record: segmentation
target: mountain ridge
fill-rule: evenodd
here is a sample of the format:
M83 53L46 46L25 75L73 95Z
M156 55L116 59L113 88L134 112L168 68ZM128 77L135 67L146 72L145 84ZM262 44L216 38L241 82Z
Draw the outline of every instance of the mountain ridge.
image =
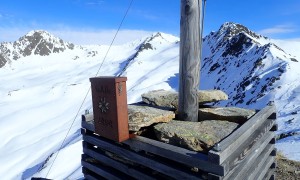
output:
M74 49L74 45L73 43L65 42L61 39L57 37L56 37L48 32L43 30L35 30L29 32L25 35L21 37L17 40L13 42L6 42L0 43L0 66L2 67L8 62L12 62L12 60L16 60L33 54L35 55L46 56L52 53L56 53L63 52L67 49Z
M90 86L89 78L94 76L98 70L100 76L113 76L120 75L128 77L127 86L128 103L139 102L141 94L151 90L163 89L176 91L178 87L179 55L179 38L159 32L128 44L112 46L110 52L106 54L109 46L101 45L80 46L68 47L68 44L41 32L35 35L34 31L26 38L20 38L14 50L14 43L10 43L6 50L3 47L5 43L0 43L0 62L4 57L7 61L0 70L0 95L2 100L0 104L1 111L0 118L0 136L8 138L0 142L0 164L6 164L0 171L0 175L7 179L25 179L34 176L45 177L50 165L57 152L66 131L78 110L79 106ZM290 158L297 159L300 155L300 151L292 152L292 145L300 148L299 136L300 122L300 96L299 75L300 63L296 57L285 52L280 45L250 30L244 26L231 23L226 23L220 27L221 31L212 32L205 37L203 43L203 54L201 69L200 89L221 89L229 95L229 101L216 104L218 106L236 106L260 109L273 100L277 108L277 121L279 125L278 135L285 139L277 141L277 148ZM56 179L74 178L81 174L80 169L81 140L80 135L80 117L77 117L64 146L60 151L64 155L58 157L49 177ZM80 114L93 109L90 93L81 108ZM57 52L53 52L53 47L63 47ZM49 43L56 43L51 49ZM30 53L24 54L26 47ZM66 163L66 159L71 161L75 163ZM43 39L46 43L38 43ZM37 50L38 45L44 47ZM12 128L6 128L8 123ZM12 58L17 55L17 60Z

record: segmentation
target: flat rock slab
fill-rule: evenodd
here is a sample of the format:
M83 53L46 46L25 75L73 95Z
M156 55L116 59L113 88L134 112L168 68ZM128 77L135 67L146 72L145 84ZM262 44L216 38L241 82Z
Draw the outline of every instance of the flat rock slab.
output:
M128 105L128 116L129 130L132 131L138 131L143 127L147 127L155 123L164 122L168 122L175 118L175 114L174 112L167 109L151 107L151 106L143 104L137 104L133 105Z
M151 91L142 95L142 101L146 103L155 106L168 107L176 109L178 108L178 92L169 91L161 90L154 90L156 91ZM198 93L199 104L202 104L224 100L228 100L228 95L222 91L220 90L199 90Z
M199 110L198 119L199 121L208 120L224 120L234 122L241 124L248 120L249 118L255 114L255 111L253 110L246 109L234 107L222 107L218 108L200 108Z
M168 123L164 123L158 124L154 126L154 130L157 137L160 141L177 146L191 150L196 151L208 152L210 148L220 141L226 137L238 127L237 123L225 121L211 120L199 122L192 122L172 120Z

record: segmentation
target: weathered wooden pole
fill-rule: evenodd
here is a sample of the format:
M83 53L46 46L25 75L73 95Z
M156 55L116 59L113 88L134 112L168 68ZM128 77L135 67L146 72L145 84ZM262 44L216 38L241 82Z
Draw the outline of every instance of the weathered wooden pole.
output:
M200 57L201 53L200 48L200 32L201 34L200 25L200 12L202 12L202 0L181 0L181 8L180 31L180 64L179 71L180 75L179 80L179 109L178 107L179 119L187 121L198 121L198 110L199 106L198 101L198 95L197 95L199 83L200 63Z

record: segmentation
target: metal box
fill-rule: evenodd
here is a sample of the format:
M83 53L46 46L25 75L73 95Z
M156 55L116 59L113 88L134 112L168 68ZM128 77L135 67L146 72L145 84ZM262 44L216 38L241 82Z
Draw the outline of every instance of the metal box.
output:
M95 131L99 135L112 140L119 142L129 139L128 120L127 94L126 89L126 77L93 77L95 78L90 78L92 94L93 110L94 115Z

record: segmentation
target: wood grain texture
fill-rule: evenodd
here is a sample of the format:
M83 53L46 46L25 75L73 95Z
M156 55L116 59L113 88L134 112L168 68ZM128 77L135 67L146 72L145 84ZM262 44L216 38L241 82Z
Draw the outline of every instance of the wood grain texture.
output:
M230 171L231 170L237 166L240 166L240 162L241 164L252 152L257 153L257 149L263 150L263 149L275 136L274 132L269 132L269 130L273 125L275 122L275 120L272 120L264 122L262 126L256 130L250 135L246 141L245 141L234 151L232 153L221 165L224 167L226 172Z
M269 144L264 148L258 149L258 152L254 151L250 157L245 161L238 166L232 171L234 173L229 172L227 176L223 179L225 180L236 179L243 179L243 177L247 177L252 174L258 173L258 171L255 171L255 168L260 161L264 162L267 159L264 159L270 156L270 154L274 148L274 145ZM262 150L264 151L261 151Z
M143 173L127 165L114 160L100 153L95 151L94 148L85 148L84 146L83 151L84 153L102 163L112 168L122 172L134 178L139 179L141 178L147 180L154 180L154 178L152 178L146 174Z
M187 121L198 121L198 107L199 107L197 94L199 85L200 61L201 53L200 49L201 44L200 39L200 11L202 11L202 1L196 0L181 0L181 8L180 31L180 53L179 78L179 99L178 106L179 119Z
M252 179L255 180L263 180L265 176L274 162L275 162L275 157L271 156L270 156L268 158L262 166L260 172Z
M190 174L186 173L181 170L176 168L177 167L171 167L169 166L136 153L117 146L105 141L106 140L101 140L101 138L97 138L92 136L87 135L83 135L83 140L87 142L97 146L102 149L106 151L108 151L124 158L126 158L135 163L145 166L154 170L161 173L166 174L171 177L177 179L200 179L200 178Z
M94 165L83 160L81 162L82 166L89 170L94 172L94 173L98 174L107 179L118 180L120 180L123 179L117 176L112 172L110 172L103 169L105 168L100 168Z
M207 161L207 155L175 146L164 143L146 138L140 136L136 136L136 137L129 140L123 142L123 143L128 145L132 148L130 149L134 149L137 151L143 151L152 153L183 164L190 167L196 167L200 169L201 170L223 176L224 174L224 169L222 166L211 163Z
M220 142L218 147L219 151L214 150L214 149L209 151L208 156L208 160L214 163L218 164L222 164L236 149L241 144L245 141L246 141L248 137L266 121L267 121L269 116L276 111L275 106L268 106L263 109L250 118L250 119L239 128L226 138L222 141Z

